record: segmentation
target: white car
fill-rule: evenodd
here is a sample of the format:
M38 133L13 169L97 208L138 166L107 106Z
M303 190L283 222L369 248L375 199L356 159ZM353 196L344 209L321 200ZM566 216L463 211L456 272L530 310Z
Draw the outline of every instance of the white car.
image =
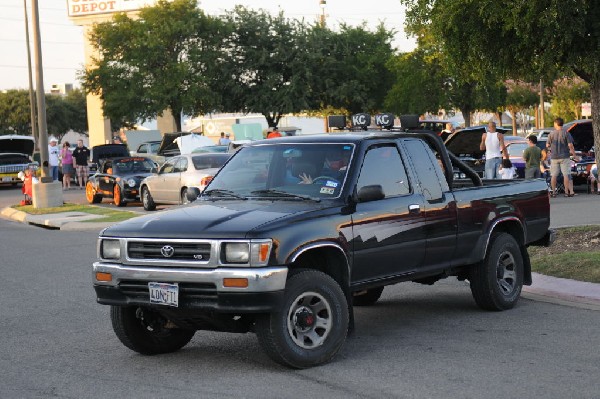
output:
M140 196L145 210L155 210L157 204L182 204L190 202L186 197L187 189L191 187L195 187L202 191L214 176L233 154L229 153L202 153L198 154L189 154L176 156L166 160L155 175L149 176L143 180L140 186Z

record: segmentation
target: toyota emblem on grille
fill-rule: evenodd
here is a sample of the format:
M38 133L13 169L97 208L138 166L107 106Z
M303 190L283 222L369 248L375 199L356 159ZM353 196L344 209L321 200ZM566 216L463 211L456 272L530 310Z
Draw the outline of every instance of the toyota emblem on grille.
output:
M174 253L174 249L173 247L169 245L166 245L161 248L161 253L164 257L168 258L172 257Z

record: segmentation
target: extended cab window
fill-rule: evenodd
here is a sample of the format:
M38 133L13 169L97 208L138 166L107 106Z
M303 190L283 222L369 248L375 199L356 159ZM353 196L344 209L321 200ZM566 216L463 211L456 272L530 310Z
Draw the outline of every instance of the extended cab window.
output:
M410 187L407 176L406 171L399 153L395 146L380 146L369 149L365 156L358 181L358 190L365 186L372 185L381 185L384 193L386 197L410 194Z
M404 140L404 144L407 149L413 164L416 173L420 181L424 196L429 201L442 199L443 195L443 191L449 190L441 165L441 159L437 160L430 147L421 140L416 140Z

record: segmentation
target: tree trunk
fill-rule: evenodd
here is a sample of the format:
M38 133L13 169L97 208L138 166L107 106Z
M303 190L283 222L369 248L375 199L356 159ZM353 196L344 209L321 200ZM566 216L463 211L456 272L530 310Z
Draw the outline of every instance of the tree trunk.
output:
M597 76L594 80L589 82L590 86L591 102L591 112L592 122L594 141L594 147L596 150L600 148L600 76ZM599 163L599 157L597 155L595 160L598 165Z
M182 112L180 111L176 112L172 110L172 115L177 128L177 131L180 132L182 131L182 124L181 120Z
M465 127L470 127L471 125L471 118L472 110L468 108L462 108L460 109L464 119L465 123Z
M510 115L511 113L512 123L512 131L513 135L517 135L517 120L516 122L517 115L516 111L513 109L509 109Z

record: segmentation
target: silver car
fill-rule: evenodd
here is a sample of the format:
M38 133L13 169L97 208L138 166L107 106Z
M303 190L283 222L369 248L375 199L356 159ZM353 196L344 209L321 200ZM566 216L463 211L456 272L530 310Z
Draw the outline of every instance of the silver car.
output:
M156 204L183 204L189 202L186 197L186 192L189 187L195 187L202 191L214 176L227 161L231 157L232 153L203 153L201 154L190 154L177 156L167 159L160 168L157 174L149 176L143 180L140 186L140 195L144 209L149 211L156 209Z

